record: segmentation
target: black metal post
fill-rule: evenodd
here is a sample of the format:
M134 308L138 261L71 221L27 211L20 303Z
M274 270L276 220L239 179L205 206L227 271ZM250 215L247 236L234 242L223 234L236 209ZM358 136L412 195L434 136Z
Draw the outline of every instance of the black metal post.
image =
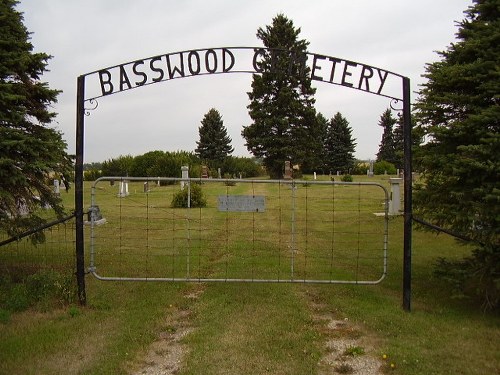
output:
M85 85L85 76L79 76L77 80L77 105L76 128L76 149L75 172L75 210L76 232L76 272L78 292L78 297L80 305L86 305L85 274L84 238L84 218L83 195L83 165L84 143L84 123L85 111L84 107Z
M403 77L403 123L404 145L404 233L403 278L403 307L405 311L411 311L411 265L412 243L412 133L410 101L410 81L408 77Z

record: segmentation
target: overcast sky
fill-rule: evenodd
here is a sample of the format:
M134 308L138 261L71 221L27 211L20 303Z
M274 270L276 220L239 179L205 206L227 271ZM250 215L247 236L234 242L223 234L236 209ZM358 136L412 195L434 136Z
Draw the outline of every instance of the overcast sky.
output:
M310 0L306 1L238 0L135 0L22 0L17 9L23 12L25 25L32 34L31 41L36 51L45 52L53 56L48 67L50 71L41 78L53 88L63 90L53 110L58 113L54 126L63 133L70 153L75 151L76 86L77 76L111 66L175 52L216 47L263 46L256 36L257 28L269 25L278 13L284 13L301 31L299 37L309 41L309 52L345 59L381 68L410 78L413 102L427 64L440 59L434 51L443 51L454 40L457 29L455 22L464 19L463 11L471 5L471 0ZM138 155L152 150L175 151L179 150L194 151L199 136L198 129L203 116L212 108L216 108L221 114L237 156L250 156L241 137L241 128L250 124L247 107L249 103L247 92L251 90L251 73L210 75L170 80L100 98L98 108L85 118L85 162L98 162L124 155ZM381 114L391 104L389 99L344 87L314 81L316 109L329 119L339 112L350 122L357 145L355 156L361 159L375 158L383 129L377 125Z

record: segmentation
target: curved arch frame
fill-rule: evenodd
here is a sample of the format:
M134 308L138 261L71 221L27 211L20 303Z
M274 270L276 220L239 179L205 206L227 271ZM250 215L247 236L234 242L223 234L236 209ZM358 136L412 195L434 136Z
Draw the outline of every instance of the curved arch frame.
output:
M412 230L412 174L410 100L410 79L393 72L366 64L330 56L308 52L297 54L290 51L260 47L218 47L216 48L196 49L158 55L112 66L81 75L77 79L76 157L75 166L76 269L79 301L82 305L86 304L84 250L83 166L84 146L84 118L99 106L97 99L122 92L170 80L205 75L243 73L260 74L259 61L263 56L271 56L271 62L286 53L290 59L290 70L295 63L304 72L308 71L312 80L346 87L391 99L391 108L395 109L394 104L402 102L404 145L404 246L403 269L403 308L407 311L411 311L411 252ZM86 85L90 90L86 94Z

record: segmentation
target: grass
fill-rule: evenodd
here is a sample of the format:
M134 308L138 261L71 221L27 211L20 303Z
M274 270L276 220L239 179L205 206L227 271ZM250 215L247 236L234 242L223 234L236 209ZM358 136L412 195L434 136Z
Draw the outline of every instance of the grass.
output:
M483 313L468 301L452 299L446 286L432 276L432 264L437 257L459 258L471 251L468 247L458 246L450 237L413 231L413 312L402 311L402 217L389 219L389 274L381 284L373 286L345 285L251 284L201 284L198 298L185 298L199 284L165 283L102 282L90 277L86 277L88 306L82 307L72 304L36 304L24 311L16 312L0 308L0 374L128 374L161 331L175 330L168 318L172 308L190 312L189 319L194 331L182 340L190 348L180 374L314 374L319 372L318 362L325 351L326 331L323 326L312 318L314 309L304 295L309 296L337 319L347 319L356 324L356 335L376 338L375 354L384 358L384 370L393 374L494 374L500 372L500 355L495 344L500 342L500 319L491 313ZM146 196L134 194L134 189L142 192L141 185L131 186L131 197L116 199L117 186L109 187L103 185L99 205L109 223L99 228L97 249L98 271L108 275L186 275L186 228L178 223L187 212L169 209L170 200L166 194ZM246 213L229 216L212 209L191 212L198 221L191 228L191 272L209 277L241 274L249 264L259 277L289 272L289 237L285 230L289 216L290 199L282 199L283 210L277 209L276 199L284 187L265 185L253 186L253 193L265 195L268 211L255 228L261 240L246 244L247 226L256 225ZM311 214L297 224L298 228L306 223L316 239L305 236L305 231L297 230L297 246L308 249L311 258L297 257L297 271L300 276L330 277L316 249L335 239L337 248L362 250L367 246L357 234L358 227L368 234L375 231L374 239L380 237L379 221L359 210L356 200L339 201L335 207L337 214L333 217L339 237L328 237L329 225L315 215L333 204L323 196L333 194L310 185L306 189L301 186L297 192L297 207L301 209L308 203ZM23 244L1 249L0 265L17 264L17 270L29 268L31 263L69 265L69 274L74 271L67 258L68 249L30 248ZM369 213L381 210L379 199L369 200L370 191L339 187L333 193L360 197ZM380 257L361 265L361 276L377 277ZM352 277L353 262L345 261L336 277ZM242 183L230 187L221 184L221 188L237 194L248 194ZM161 219L168 228L168 237L163 234L159 222L151 218ZM206 230L208 224L223 225L224 231ZM278 235L268 229L280 225L284 234ZM68 207L72 207L72 196L62 193ZM113 216L128 210L118 225ZM337 373L350 373L347 362ZM176 270L172 270L171 258L177 261ZM128 220L134 214L142 219ZM345 224L342 218L357 224ZM212 198L218 192L209 190ZM302 194L308 192L308 201Z

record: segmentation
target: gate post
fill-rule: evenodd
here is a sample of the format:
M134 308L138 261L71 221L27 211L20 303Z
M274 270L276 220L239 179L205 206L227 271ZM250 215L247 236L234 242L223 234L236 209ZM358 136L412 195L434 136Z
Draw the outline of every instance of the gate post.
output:
M86 305L84 250L84 236L83 183L83 165L84 143L84 122L85 110L84 106L85 84L85 76L79 76L77 80L77 88L76 141L75 179L75 219L76 231L75 235L76 267L76 273L78 293L78 300L81 305Z
M404 147L404 244L403 267L403 307L405 311L411 311L411 272L412 240L412 133L410 99L410 81L408 77L403 77L403 125Z

